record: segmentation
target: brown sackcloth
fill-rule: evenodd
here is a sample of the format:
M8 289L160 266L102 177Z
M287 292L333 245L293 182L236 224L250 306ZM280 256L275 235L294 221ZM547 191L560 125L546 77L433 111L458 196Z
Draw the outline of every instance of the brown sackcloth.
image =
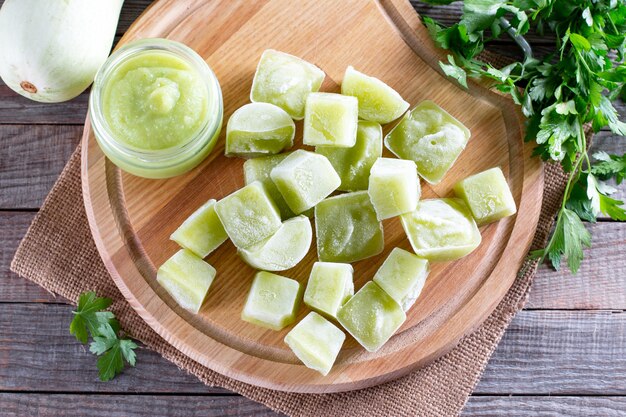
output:
M129 334L208 385L224 387L290 416L317 417L344 416L348 417L409 416L451 416L458 415L478 381L491 355L516 312L524 306L537 265L536 261L525 261L514 284L497 308L476 332L464 338L455 349L429 366L397 380L371 388L338 394L292 394L254 387L225 377L201 365L182 354L153 331L135 312L125 300L106 271L91 236L83 204L80 173L80 148L71 158L17 250L11 266L14 272L75 303L80 293L93 290L114 300L112 309L123 327ZM563 194L565 178L559 165L545 164L545 187L542 210L533 244L534 248L542 247L548 235ZM142 366L140 357L137 366Z

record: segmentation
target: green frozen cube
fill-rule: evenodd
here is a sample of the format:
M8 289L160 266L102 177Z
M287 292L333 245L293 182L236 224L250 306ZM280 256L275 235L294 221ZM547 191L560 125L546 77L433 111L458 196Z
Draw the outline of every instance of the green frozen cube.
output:
M296 316L299 306L299 300L301 293L301 285L295 280L267 272L261 271L255 275L250 291L246 300L244 308L241 315L242 320L264 327L274 330L280 330L295 321Z
M353 147L356 142L358 119L358 100L354 97L331 93L310 93L306 101L303 136L303 143L307 145L316 146Z
M317 92L320 88L325 77L325 73L318 67L298 57L274 50L269 49L264 51L259 62L254 77L250 96L251 102L267 102L282 108L294 119L301 120L304 116L306 97L312 92Z
M416 163L418 172L422 178L432 184L438 184L451 167L465 147L470 137L470 131L460 122L432 101L424 101L406 114L402 119L385 138L385 146L399 158L412 160Z
M394 248L374 276L373 281L379 285L382 289L401 305L405 312L413 305L420 294L424 285L429 272L429 262L405 250L398 248Z
M388 123L398 118L408 109L409 105L393 88L376 78L362 73L349 66L345 72L341 87L342 94L357 97L358 101L359 118L384 124Z
M302 150L296 150L281 162L271 171L270 176L277 188L292 211L297 214L301 213L317 204L339 187L341 180L331 164L325 156Z
M479 226L490 223L512 215L516 213L516 204L513 197L505 177L502 171L499 167L495 167L469 177L457 183L454 187L454 191L456 195L464 200L470 209L474 218Z
M376 211L379 220L387 219L405 213L415 210L421 191L415 163L413 161L389 158L379 158L372 167L370 172L368 192L372 203Z
M239 253L243 260L249 265L257 269L268 271L282 271L296 266L307 254L311 245L312 239L312 230L310 218L301 215L285 221L281 226L273 235L261 242L246 249L239 249Z
M304 295L304 303L314 310L331 317L336 318L337 310L354 294L353 273L352 265L344 263L317 262L313 265Z
M215 210L228 235L237 248L247 248L267 238L276 232L282 224L279 213L275 205L265 190L262 182L256 181L223 198L215 204Z
M481 241L481 235L468 207L461 199L453 198L423 200L419 202L415 211L401 215L401 222L415 253L421 257L433 261L451 261L465 256L478 247Z
M345 339L345 334L336 326L315 312L311 312L303 319L288 333L284 339L285 342L302 362L309 368L318 371L324 376L328 374L332 367L340 351L342 345Z
M399 304L375 283L371 281L363 286L349 301L340 308L337 317L340 324L368 351L375 352L386 343L406 319L405 312Z
M286 158L291 153L281 153L281 154L265 156L246 160L243 166L244 172L244 181L246 185L250 184L255 181L261 181L267 192L278 208L282 219L285 220L295 216L293 212L286 203L280 192L270 177L271 170Z
M341 178L341 184L338 189L342 191L355 191L367 189L370 170L376 159L382 155L382 127L378 123L366 121L358 121L357 136L355 145L350 148L344 148L325 146L316 147L316 152L327 157Z
M208 293L208 291L216 275L216 270L210 265L192 252L186 249L181 249L164 263L160 267L157 272L157 280L180 306L195 313L199 311Z
M315 221L318 257L321 261L350 263L373 256L381 253L384 247L384 240L382 223L377 220L376 213L370 201L367 190L344 194L329 198L319 203L315 208Z
M289 114L279 107L268 103L249 103L236 110L231 116L227 124L225 150L226 156L255 157L265 155L276 154L292 146L295 133L295 125Z
M170 239L176 242L182 247L190 250L201 258L205 257L227 240L228 236L224 228L215 211L216 200L212 199L204 204L193 213L171 234Z

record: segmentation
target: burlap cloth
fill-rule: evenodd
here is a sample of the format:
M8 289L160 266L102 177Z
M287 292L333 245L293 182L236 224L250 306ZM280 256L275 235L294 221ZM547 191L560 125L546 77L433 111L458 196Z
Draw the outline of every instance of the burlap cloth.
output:
M501 303L477 331L463 339L455 349L429 366L392 382L359 391L333 394L294 394L259 388L227 378L193 361L170 345L148 326L128 304L105 269L91 236L83 204L80 173L80 147L73 154L21 243L10 266L13 271L74 303L82 292L93 290L114 300L111 308L127 333L210 386L218 386L234 391L290 416L314 417L347 416L356 417L393 416L453 416L459 414L477 383L489 359L513 317L525 304L531 283L536 271L537 262L528 260L524 262L513 285ZM566 179L559 164L546 164L544 193L541 213L532 248L543 248L553 223L554 216L560 205ZM492 61L507 62L507 58L487 56ZM141 356L137 366L141 367Z

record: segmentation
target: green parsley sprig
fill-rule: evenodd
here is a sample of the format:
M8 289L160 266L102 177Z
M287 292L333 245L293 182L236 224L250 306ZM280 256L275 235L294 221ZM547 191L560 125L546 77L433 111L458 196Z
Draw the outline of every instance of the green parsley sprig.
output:
M86 344L90 334L92 339L89 349L94 354L99 356L97 363L99 378L103 381L111 380L124 369L125 362L134 367L137 359L134 349L138 347L131 339L117 337L120 330L118 322L111 311L103 311L111 305L112 300L108 298L97 297L96 292L86 292L79 296L77 310L73 311L74 317L70 325L70 331L81 343Z
M613 103L618 97L626 98L626 66L624 62L626 47L626 0L464 0L463 15L458 23L445 27L425 16L423 20L436 44L450 51L447 63L439 62L443 72L467 88L467 76L489 80L491 88L510 95L527 117L526 141L536 140L535 154L546 160L559 161L569 175L561 207L558 213L554 231L546 247L531 254L542 259L547 258L558 270L564 257L571 272L576 273L583 258L583 248L591 246L591 238L582 221L593 222L602 213L616 220L626 220L623 202L609 197L616 190L603 182L614 177L619 184L626 176L626 156L610 155L600 152L590 157L584 129L589 123L594 131L607 127L617 135L626 136L626 123L620 120ZM478 58L487 43L504 35L503 27L521 37L533 27L539 34L549 34L555 38L554 52L540 59L529 57L499 69ZM449 4L454 0L428 0L435 4Z

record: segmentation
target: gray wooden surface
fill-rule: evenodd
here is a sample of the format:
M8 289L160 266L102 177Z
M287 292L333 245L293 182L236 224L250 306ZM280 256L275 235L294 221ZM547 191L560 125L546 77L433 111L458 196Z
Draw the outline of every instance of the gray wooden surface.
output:
M67 332L72 308L60 299L9 272L9 264L18 243L74 148L78 144L86 111L87 93L62 105L37 104L19 97L0 82L0 416L74 416L81 415L140 416L277 416L263 406L221 389L208 388L154 353L140 348L137 367L126 371L112 382L99 383L94 357ZM594 237L593 248L586 251L586 259L577 277L541 266L525 310L517 316L491 360L480 383L464 411L465 416L553 416L625 416L626 409L626 224L602 220L589 227ZM118 32L119 36L151 1L147 0L126 0ZM595 139L595 148L615 153L626 152L626 140L602 131ZM436 8L415 2L417 10L448 22L458 16L459 5ZM499 42L492 47L502 53L512 53L516 51L510 42ZM549 41L532 34L531 39L540 51ZM623 186L619 197L626 197ZM626 114L623 103L620 112Z

